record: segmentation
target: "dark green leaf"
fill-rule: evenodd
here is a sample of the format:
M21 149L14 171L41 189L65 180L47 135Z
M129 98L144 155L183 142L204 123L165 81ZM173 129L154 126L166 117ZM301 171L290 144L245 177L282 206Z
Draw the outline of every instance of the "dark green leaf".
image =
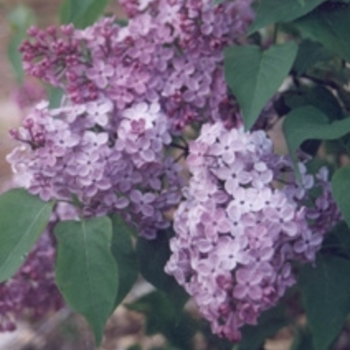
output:
M311 333L308 329L304 329L298 328L296 335L290 350L314 350Z
M350 131L350 117L339 121L330 122L326 115L319 110L312 106L305 106L293 110L287 115L283 123L283 130L289 151L295 165L297 161L296 152L299 147L304 141L312 139L323 140L329 140L336 139L346 134Z
M268 337L272 336L280 329L287 325L287 320L284 313L284 309L282 306L278 306L263 313L259 318L258 324L255 326L246 326L242 328L242 341L239 343L238 350L255 350L260 348Z
M289 91L284 95L284 99L287 105L292 109L296 109L297 107L308 106L312 106L318 109L325 114L326 114L329 120L334 120L343 119L344 115L343 110L339 102L332 92L325 87L320 85L318 85L310 88L308 87L303 87L297 91Z
M314 345L316 350L327 350L340 331L347 315L350 311L350 261L336 257L319 257L316 262L316 269L309 265L304 266L300 274L298 282L301 290L309 326L311 331Z
M191 343L195 330L195 321L186 313L182 313L179 318L178 311L169 296L162 292L158 291L154 291L142 297L133 303L126 306L130 309L142 313L146 316L146 334L151 335L161 333L168 339L171 344L183 350L192 349Z
M111 252L112 230L112 226L110 220L106 217L99 217L80 222L74 221L59 222L54 231L58 241L58 249L56 267L56 282L66 301L71 308L84 316L92 329L94 333L97 345L101 342L102 337L105 324L107 320L114 308L118 287L118 269L114 258Z
M178 284L174 278L164 272L164 267L170 256L169 241L171 233L168 231L161 231L158 235L157 239L153 240L148 240L143 238L139 238L137 244L137 251L139 258L140 271L143 277L157 288L163 291L169 295L169 299L176 305L177 312L181 312L182 308L188 299L188 295Z
M45 202L38 198L29 194L23 189L13 189L0 196L0 282L3 282L12 276L24 262L25 258L45 228L49 220L54 204L54 202Z
M141 345L137 344L130 346L126 349L129 350L142 350L142 349Z
M142 350L142 346L139 344L135 344L130 346L125 350Z
M319 43L307 39L300 42L298 53L295 61L293 67L293 71L300 75L306 73L309 69L314 67L317 63L324 62L331 60L334 56L332 52L326 49Z
M350 260L350 229L344 221L341 221L326 235L322 246L322 254L328 254L335 255L346 258L346 259Z
M320 42L327 48L343 57L345 60L350 61L350 20L349 22L350 14L350 4L340 3L327 3L316 9L316 10L302 18L298 19L295 24L302 32L304 36Z
M330 177L331 177L335 170L334 167L334 165L329 163L322 157L315 156L306 163L307 172L310 174L314 175L317 174L322 167L326 167L329 173Z
M111 218L113 227L112 250L113 255L117 262L119 271L119 287L118 294L115 306L119 305L132 288L138 276L138 262L136 253L132 243L131 235L132 228L122 219L120 215L113 215Z
M254 124L262 109L268 101L274 94L283 82L291 68L297 53L297 45L291 42L280 45L275 45L263 52L258 46L246 46L228 47L225 51L225 77L227 83L235 95L243 112L244 122L246 129L250 129Z
M300 1L292 0L262 0L259 4L255 21L253 23L249 31L250 34L268 25L275 23L284 22L288 22L293 20L306 14L311 11L320 4L327 0L307 0L304 5Z
M109 2L109 0L65 0L62 4L60 8L60 22L63 24L72 23L78 28L84 28L92 24L102 15L103 11Z
M336 171L332 178L332 186L333 196L347 223L350 228L350 198L349 194L350 190L350 166L346 166L341 168Z

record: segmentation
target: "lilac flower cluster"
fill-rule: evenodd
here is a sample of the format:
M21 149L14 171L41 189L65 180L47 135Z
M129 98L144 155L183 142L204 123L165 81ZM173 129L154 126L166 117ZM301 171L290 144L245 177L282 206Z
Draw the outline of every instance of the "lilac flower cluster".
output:
M240 327L246 324L255 324L261 312L273 306L284 293L287 288L295 283L291 265L291 260L308 261L313 262L317 251L320 247L323 236L340 218L340 214L330 196L330 190L324 169L315 177L306 173L303 164L301 168L303 186L298 187L293 176L291 164L285 157L274 155L271 141L263 131L245 132L241 128L228 130L220 123L204 125L198 139L190 143L190 150L187 163L192 176L188 187L183 190L185 198L175 213L174 224L176 235L170 242L172 254L165 268L167 273L173 275L176 279L196 301L201 313L211 324L213 332L234 341L240 340ZM320 191L313 205L306 206L305 201L315 182Z
M13 331L16 327L16 322L18 318L29 312L29 316L39 318L51 311L55 311L63 307L64 303L55 283L54 272L55 247L48 228L36 244L28 257L23 257L26 261L19 271L9 280L4 283L0 284L0 331Z
M73 104L50 110L45 103L38 105L24 121L22 127L12 132L14 137L24 143L7 157L15 172L25 174L26 178L26 186L32 194L37 194L44 200L54 199L73 203L78 200L81 206L82 215L86 217L103 215L114 212L120 212L127 220L136 224L140 234L149 238L154 238L157 230L167 227L169 223L164 218L162 213L179 202L181 181L179 175L179 165L169 156L164 155L163 148L171 143L171 138L168 132L168 120L162 112L158 103L136 103L122 112L115 111L112 102L106 98L79 105Z
M25 70L30 74L40 78L53 85L62 87L69 98L76 103L84 103L107 98L111 100L118 113L140 102L149 104L156 102L171 121L172 131L179 130L193 121L205 121L222 119L234 124L237 107L233 97L228 95L223 72L223 59L222 48L228 44L242 41L242 35L253 18L253 13L250 7L252 0L227 1L215 6L213 0L142 0L122 1L131 18L126 27L121 27L111 18L104 18L89 28L82 30L75 30L71 25L63 26L58 30L52 27L45 30L30 28L29 35L33 38L24 43L21 48Z
M76 30L70 25L61 27L60 31L52 27L44 31L32 27L29 31L32 40L27 40L21 47L25 69L31 74L65 90L65 100L60 108L51 111L46 105L40 105L23 121L23 126L12 135L26 146L16 149L8 158L14 170L27 174L27 187L31 193L37 194L44 200L55 199L79 202L84 216L103 215L112 212L120 212L129 222L136 222L141 235L154 239L156 231L170 225L161 214L180 200L179 166L169 156L164 156L164 148L170 146L172 134L194 120L226 119L234 121L233 98L228 96L223 73L222 47L240 36L253 17L249 6L252 1L236 1L214 6L213 1L169 1L145 2L126 27L121 27L111 18L105 18L85 30Z
M163 215L165 211L179 204L183 185L180 175L181 168L169 150L176 136L180 136L183 129L194 122L205 123L198 139L190 143L189 147L177 145L188 153L187 164L192 177L183 192L185 199L175 212L174 225L176 235L171 241L172 254L166 266L166 272L174 276L195 299L203 316L210 321L213 332L232 340L240 339L239 328L245 324L255 324L261 312L273 306L295 280L292 272L291 261L313 262L326 232L341 217L331 197L325 169L314 176L308 174L301 163L302 185L297 187L290 160L273 153L272 144L263 131L244 132L239 125L240 116L234 97L228 93L224 78L222 49L225 45L243 43L242 35L253 18L250 0L225 1L218 5L211 0L126 0L121 2L131 19L125 28L117 24L114 18L105 18L88 28L79 31L70 25L42 30L31 28L29 32L31 38L22 45L24 68L31 74L63 89L65 94L61 106L51 110L46 103L41 103L24 119L22 127L12 131L13 137L23 143L7 157L14 171L24 175L28 190L46 200L55 199L69 204L77 207L83 217L97 216L117 212L136 227L140 235L153 240L158 231L170 225ZM315 197L310 201L310 188L316 188Z

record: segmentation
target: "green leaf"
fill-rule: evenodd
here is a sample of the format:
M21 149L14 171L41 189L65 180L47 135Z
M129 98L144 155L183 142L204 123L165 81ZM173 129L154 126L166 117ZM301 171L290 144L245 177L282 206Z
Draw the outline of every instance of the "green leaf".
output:
M294 340L290 349L291 350L314 350L311 333L310 333L309 329L305 328L307 329L298 328Z
M164 267L170 256L169 241L171 234L169 231L161 231L158 235L157 239L153 240L149 240L139 237L137 243L137 251L139 258L140 271L143 277L157 288L163 291L169 295L169 299L174 303L178 312L181 312L182 308L188 299L188 295L178 284L174 278L164 272Z
M297 45L291 42L280 45L274 45L264 52L257 46L246 46L228 47L225 51L225 75L227 83L235 95L243 112L244 122L246 129L250 129L253 125L258 117L261 110L278 89L288 74L291 68L297 53Z
M340 3L326 3L311 13L302 18L299 19L293 23L302 31L303 36L320 42L327 48L343 57L345 60L350 61L350 20L349 22L350 14L350 4Z
M121 303L133 286L138 276L138 262L136 253L132 243L132 230L128 224L122 219L120 215L113 215L111 218L113 227L112 250L113 255L117 262L119 271L119 286L118 295L115 303L115 307Z
M76 27L81 28L86 28L87 26L91 25L96 22L101 15L102 15L104 10L108 4L110 0L96 0L91 3L91 4L86 10L83 16L80 17L80 18L75 21Z
M350 166L346 166L341 168L336 171L332 178L332 186L333 196L348 225L350 228L350 199L349 195L350 187Z
M267 338L274 335L277 331L287 325L288 323L284 313L284 309L283 306L277 306L263 313L259 318L258 324L255 326L244 326L242 329L242 341L239 343L238 350L253 350L260 349Z
M141 345L137 344L130 346L126 349L129 350L142 350L142 349Z
M24 71L22 65L22 58L20 53L18 49L23 40L26 38L26 34L27 28L35 23L35 17L32 10L28 7L20 4L9 14L8 18L11 30L11 35L8 44L7 52L9 60L11 64L18 84L22 84L24 76Z
M16 188L6 192L0 196L0 282L7 280L16 272L23 263L29 252L45 228L50 218L54 202L44 202L39 198L31 195L23 189Z
M45 202L38 198L29 194L23 189L13 189L0 196L0 283L11 277L19 268L24 262L25 258L45 228L49 220L54 204L54 202Z
M317 64L321 62L326 62L332 59L334 56L332 52L324 48L320 43L316 42L307 39L302 41L299 45L299 50L292 69L294 71L299 75L306 73L309 69L314 67Z
M140 298L134 302L127 305L128 309L142 313L146 316L146 327L145 331L147 335L153 335L160 332L166 337L171 344L183 350L192 350L191 342L196 328L195 321L186 313L182 313L179 318L177 309L169 296L163 292L159 291L154 291Z
M58 108L61 104L64 92L62 88L50 86L49 85L47 89L48 93L49 105L51 109L56 108Z
M109 2L109 0L65 0L62 4L60 8L60 22L63 24L72 23L78 28L84 28L92 24L102 15L103 11Z
M10 62L12 66L15 77L18 84L22 84L24 77L24 72L22 64L22 59L21 55L18 50L18 49L24 38L25 37L20 34L15 34L10 37L10 39L8 45L7 54Z
M350 230L348 226L344 221L340 221L325 237L324 241L322 245L322 254L328 254L335 255L346 258L346 259L350 260Z
M319 257L316 262L316 269L309 265L304 266L300 274L298 283L301 289L304 304L310 329L312 334L315 349L320 350L327 350L338 334L342 327L346 317L350 310L350 261L337 257Z
M350 118L346 118L338 121L330 122L326 115L319 110L312 106L306 106L292 110L286 117L283 123L283 130L287 145L294 164L297 162L296 152L299 147L304 141L312 139L325 140L329 140L336 139L346 134L350 131Z
M260 1L255 20L252 25L248 32L250 34L266 26L274 23L287 22L291 21L304 15L311 11L316 7L326 0L307 0L304 5L300 1L292 0L263 0Z
M79 222L77 221L68 221L59 223L55 228L55 232L58 242L58 249L56 265L56 282L66 301L71 308L84 316L92 329L94 333L97 345L101 342L105 324L107 320L114 308L118 287L118 268L115 260L111 252L112 230L111 221L106 217L100 217Z
M318 85L311 87L302 87L297 91L288 91L284 96L284 101L291 109L295 109L299 107L306 106L312 106L316 108L326 115L331 120L336 120L343 119L344 115L343 110L338 100L330 90L325 87L320 85Z

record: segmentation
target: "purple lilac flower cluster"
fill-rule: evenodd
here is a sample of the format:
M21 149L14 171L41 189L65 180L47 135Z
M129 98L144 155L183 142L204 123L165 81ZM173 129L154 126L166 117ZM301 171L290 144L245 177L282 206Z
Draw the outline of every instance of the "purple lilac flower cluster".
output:
M54 272L55 246L50 233L48 228L36 244L32 250L28 257L23 257L26 261L19 271L10 279L6 282L0 285L0 331L13 331L16 327L16 322L18 318L28 312L31 317L39 318L51 311L56 311L65 305L55 283Z
M54 199L73 203L74 199L80 202L82 215L86 217L102 215L114 212L120 212L125 219L136 224L140 234L148 238L154 238L158 229L166 228L169 224L161 213L179 202L181 181L179 174L180 166L169 156L164 155L163 148L172 141L168 130L168 121L157 102L151 103L136 103L120 112L115 110L112 102L106 98L79 105L73 104L50 110L45 103L38 105L25 119L21 128L13 131L14 137L24 143L7 157L15 172L25 174L26 178L26 186L32 194L37 194L44 200Z
M103 215L115 211L121 213L127 220L136 222L142 236L154 239L156 231L169 225L161 213L178 203L181 182L178 175L179 167L170 157L164 155L163 149L171 143L171 135L192 121L224 119L235 121L233 97L229 98L224 78L222 48L230 41L237 40L253 17L249 6L252 1L236 1L214 6L213 1L165 1L149 2L132 18L125 28L115 23L114 18L105 18L85 30L75 30L72 25L62 26L60 30L50 27L45 32L34 27L28 31L33 40L27 40L22 46L24 66L29 73L65 90L65 100L60 108L51 111L46 104L38 106L23 122L23 126L12 135L26 146L16 149L8 158L14 170L27 173L27 188L45 200L56 199L67 201L78 198L84 216Z
M287 288L295 283L291 265L291 260L308 261L313 262L317 251L320 247L323 236L340 218L340 214L330 196L330 190L324 169L315 177L306 173L305 168L302 164L301 169L303 186L298 187L293 176L291 164L286 158L273 153L272 143L263 131L245 132L241 128L228 130L220 123L203 125L199 138L191 143L187 164L192 175L188 187L184 189L185 198L175 213L174 224L176 235L170 242L172 254L166 266L166 272L174 276L177 280L195 300L202 314L211 324L213 332L234 341L240 340L240 327L246 324L255 324L261 312L273 306L284 293ZM307 206L303 204L315 182L320 192L313 205ZM280 187L286 182L291 184Z
M58 30L52 27L45 30L30 28L29 35L33 38L24 43L21 48L25 70L30 74L40 78L53 85L62 87L69 98L77 104L106 98L111 100L116 110L120 112L138 103L158 103L163 111L171 121L172 131L181 130L191 122L223 119L232 124L235 122L235 113L238 109L233 97L228 95L223 72L223 57L222 48L228 44L242 41L242 35L253 18L253 13L250 7L252 0L227 1L215 6L213 0L183 0L131 1L122 1L131 19L126 27L121 27L111 18L104 18L89 28L82 30L75 30L71 25L63 26Z
M39 104L23 122L23 126L11 134L23 144L11 153L8 158L15 172L24 174L28 190L45 200L56 199L76 205L85 217L118 212L129 222L136 225L140 235L153 239L157 231L170 225L163 215L166 210L179 204L181 187L180 168L168 150L174 136L179 136L184 127L196 122L205 123L198 139L190 143L187 165L192 175L188 187L183 189L185 199L176 210L174 225L176 236L171 241L172 256L166 266L166 272L174 276L195 299L203 316L211 322L213 332L233 340L241 338L239 328L245 324L255 324L260 313L275 304L289 286L295 282L291 266L291 260L313 261L325 233L341 217L331 197L325 170L314 176L307 174L305 166L300 164L303 186L296 186L290 161L273 153L272 144L263 131L244 132L239 125L240 116L234 97L228 93L223 71L223 47L228 44L243 43L242 35L253 18L250 0L223 1L219 6L211 0L128 0L121 1L130 17L127 27L118 26L114 18L104 18L88 29L78 30L71 25L41 30L32 27L28 33L32 38L21 46L26 72L64 89L65 96L60 108L50 110L46 103ZM318 189L312 203L307 203L310 188Z

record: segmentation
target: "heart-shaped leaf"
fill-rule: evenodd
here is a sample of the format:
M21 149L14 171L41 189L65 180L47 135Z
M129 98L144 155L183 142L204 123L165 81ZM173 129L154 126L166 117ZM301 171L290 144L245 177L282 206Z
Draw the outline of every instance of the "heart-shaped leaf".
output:
M59 288L69 306L74 310L84 316L92 329L94 333L97 345L101 342L105 324L107 320L114 308L118 289L118 268L111 251L112 231L112 225L110 220L106 217L100 217L81 221L68 221L59 223L55 228L55 232L58 242L58 249L56 267L56 280Z
M297 45L291 42L280 45L274 45L264 52L257 46L246 46L228 47L225 51L225 75L226 81L236 97L242 110L244 122L246 129L250 129L253 125L258 117L262 109L269 100L276 92L281 85L288 74L292 66L297 53Z

